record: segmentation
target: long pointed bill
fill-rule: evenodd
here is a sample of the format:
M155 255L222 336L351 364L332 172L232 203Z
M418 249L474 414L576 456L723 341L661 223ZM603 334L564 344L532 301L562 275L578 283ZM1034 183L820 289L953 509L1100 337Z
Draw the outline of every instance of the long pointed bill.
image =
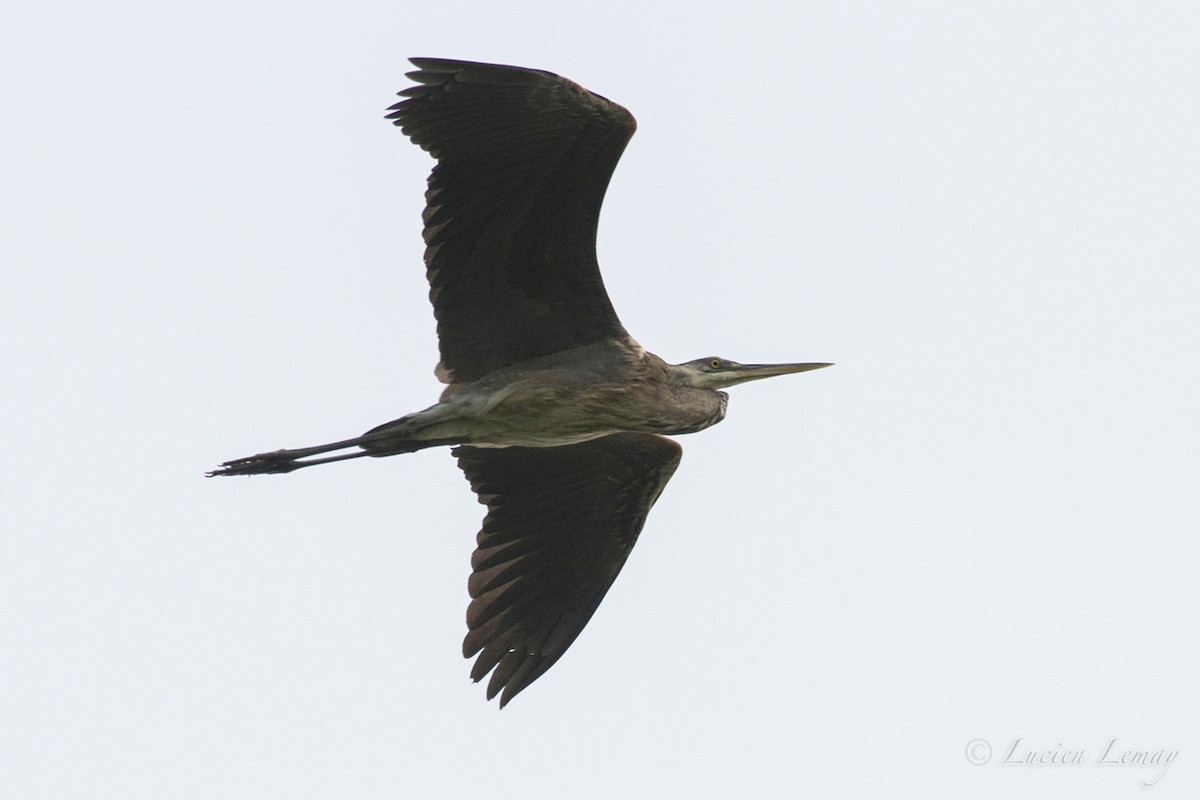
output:
M718 379L721 388L770 377L808 371L832 366L832 363L790 363L786 364L737 364L712 375Z

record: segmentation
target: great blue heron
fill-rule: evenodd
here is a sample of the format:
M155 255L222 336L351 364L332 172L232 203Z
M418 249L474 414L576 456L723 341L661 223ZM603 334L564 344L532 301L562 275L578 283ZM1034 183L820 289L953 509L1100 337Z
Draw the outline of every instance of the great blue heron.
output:
M312 465L365 456L385 456L452 444L454 456L487 511L472 559L464 656L477 657L470 675L477 682L490 672L487 699L501 692L501 707L551 667L582 631L625 562L650 510L680 461L681 446L662 435L699 432L724 418L728 397L721 389L743 382L829 366L823 363L743 364L712 356L672 366L642 348L621 325L601 281L595 249L598 216L609 179L636 125L628 110L552 73L516 67L415 57L411 86L386 117L438 161L429 178L424 217L425 260L441 349L436 374L447 385L438 403L352 438L319 446L270 452L227 462L209 475L284 473Z

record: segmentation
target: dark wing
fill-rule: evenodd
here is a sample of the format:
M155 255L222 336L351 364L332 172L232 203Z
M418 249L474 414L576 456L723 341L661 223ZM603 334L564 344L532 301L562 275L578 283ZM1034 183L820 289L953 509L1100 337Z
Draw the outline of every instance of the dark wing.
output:
M501 367L609 338L626 336L603 285L594 251L598 217L610 176L637 125L626 109L551 73L507 66L415 57L418 70L407 74L419 84L399 93L405 99L391 107L388 118L438 161L430 176L424 215L425 260L438 329L443 371L449 370L456 382L468 382Z
M551 667L582 631L624 564L652 507L679 463L682 448L672 440L652 434L620 433L574 445L542 448L480 448L461 446L453 451L478 497L488 508L472 559L473 573L469 581L468 634L464 641L464 657L479 655L470 675L477 682L495 668L487 687L488 700L502 690L501 707Z

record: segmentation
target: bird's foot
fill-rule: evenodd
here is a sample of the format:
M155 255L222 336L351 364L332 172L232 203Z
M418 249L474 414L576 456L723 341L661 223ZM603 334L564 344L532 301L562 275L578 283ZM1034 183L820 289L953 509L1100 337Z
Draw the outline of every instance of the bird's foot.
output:
M288 473L305 465L297 461L296 451L280 450L224 462L218 469L206 473L207 477L234 475L271 474Z

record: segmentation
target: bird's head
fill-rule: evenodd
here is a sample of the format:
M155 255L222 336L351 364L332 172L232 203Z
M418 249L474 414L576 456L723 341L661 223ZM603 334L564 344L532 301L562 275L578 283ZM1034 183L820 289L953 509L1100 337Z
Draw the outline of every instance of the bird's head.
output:
M774 376L796 373L832 366L828 363L743 364L718 357L705 357L674 366L687 384L695 388L715 390L722 389L742 383Z

